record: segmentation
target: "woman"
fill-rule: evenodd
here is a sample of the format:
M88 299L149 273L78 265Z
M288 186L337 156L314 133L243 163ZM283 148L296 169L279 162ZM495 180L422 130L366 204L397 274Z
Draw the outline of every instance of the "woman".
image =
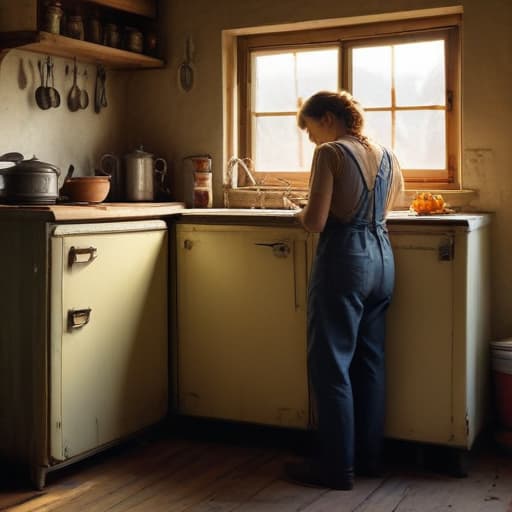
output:
M347 490L353 487L354 472L367 475L377 475L384 425L384 353L385 317L392 295L394 283L394 262L385 222L386 215L403 186L403 180L397 160L390 151L372 142L363 135L363 114L358 102L347 92L334 93L322 91L314 95L305 102L298 115L299 127L307 130L310 140L317 145L313 158L308 205L297 215L307 231L321 232L311 276L308 293L308 367L317 410L319 446L314 459L302 463L288 464L285 469L289 477L296 482Z

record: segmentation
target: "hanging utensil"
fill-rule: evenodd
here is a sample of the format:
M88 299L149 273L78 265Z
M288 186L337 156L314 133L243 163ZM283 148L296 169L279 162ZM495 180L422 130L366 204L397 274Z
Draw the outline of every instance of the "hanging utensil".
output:
M102 90L101 101L101 105L104 109L105 108L109 105L107 104L106 89L106 71L107 70L103 69L103 76L102 80L103 84Z
M89 96L85 86L87 78L87 69L85 69L83 73L84 80L80 95L80 107L81 109L85 109L88 107L89 103Z
M74 59L73 76L73 84L69 92L68 97L68 107L71 112L76 112L80 107L80 97L81 93L80 89L77 84L77 73L76 58Z
M185 45L185 59L181 64L178 69L178 79L180 88L185 92L189 92L192 88L194 83L194 69L192 65L192 43L190 37L187 37Z
M96 113L100 113L102 107L106 106L105 86L106 74L105 70L102 65L98 65L97 67L94 100L94 109Z
M41 84L35 91L35 96L36 102L39 108L45 110L50 109L51 103L47 88L45 85L44 74L44 69L41 60L38 60L38 67L40 76Z
M48 76L52 77L51 78L51 86L48 86L48 93L50 100L51 107L56 108L60 106L61 100L59 93L54 86L54 65L52 57L47 57L47 83L48 81Z

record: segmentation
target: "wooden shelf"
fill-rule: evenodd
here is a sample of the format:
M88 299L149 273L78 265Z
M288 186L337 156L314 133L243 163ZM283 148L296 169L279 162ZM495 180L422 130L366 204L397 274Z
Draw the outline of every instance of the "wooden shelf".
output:
M156 6L154 0L88 0L89 3L112 8L131 13L147 17L152 19L156 18Z
M0 48L11 49L15 48L55 56L72 59L76 57L77 61L97 64L102 64L112 69L139 69L160 68L164 66L164 61L150 56L70 38L45 32L22 32L16 33L0 34ZM106 4L110 2L102 1Z

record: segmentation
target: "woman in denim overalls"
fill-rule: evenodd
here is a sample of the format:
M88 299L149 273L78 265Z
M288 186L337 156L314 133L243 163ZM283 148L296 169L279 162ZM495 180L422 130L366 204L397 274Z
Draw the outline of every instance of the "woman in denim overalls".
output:
M290 478L304 484L320 485L337 489L352 489L354 473L369 475L377 473L384 426L385 398L384 352L385 316L392 297L394 282L394 261L385 221L386 214L403 185L399 164L391 152L371 142L362 134L363 118L359 104L347 93L320 92L310 98L299 111L299 127L307 129L310 139L317 145L313 161L308 205L298 215L307 231L321 232L308 289L308 367L316 405L319 443L317 452L313 460L298 464L288 464L286 470Z

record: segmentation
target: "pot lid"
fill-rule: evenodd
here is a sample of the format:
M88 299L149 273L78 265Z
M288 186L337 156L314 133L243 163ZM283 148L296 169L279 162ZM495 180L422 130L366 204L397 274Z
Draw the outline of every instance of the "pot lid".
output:
M144 150L143 145L140 145L139 147L132 152L125 155L125 158L135 158L139 159L144 158L153 158L154 155L145 151Z
M24 172L28 172L54 174L60 175L60 169L55 165L38 160L35 155L30 159L20 161L14 165L3 170L5 174L5 172L13 173Z

